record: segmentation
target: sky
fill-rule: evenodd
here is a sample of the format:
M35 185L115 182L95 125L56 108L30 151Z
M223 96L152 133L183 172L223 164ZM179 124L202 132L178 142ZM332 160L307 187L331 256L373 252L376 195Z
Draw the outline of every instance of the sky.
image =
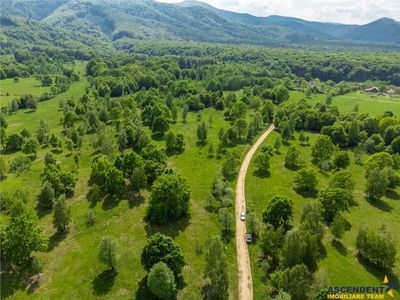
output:
M279 15L284 16L295 17L311 21L331 22L349 24L358 24L362 25L376 20L383 17L392 18L400 22L400 0L201 0L215 7L226 10L243 13L248 13L257 16ZM157 0L155 1L171 3L181 2L184 0Z

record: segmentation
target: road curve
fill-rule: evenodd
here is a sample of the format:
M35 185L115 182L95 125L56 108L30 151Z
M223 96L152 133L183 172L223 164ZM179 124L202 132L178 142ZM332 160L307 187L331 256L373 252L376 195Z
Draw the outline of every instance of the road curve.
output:
M251 268L247 244L245 240L246 228L245 222L240 221L240 213L246 211L245 194L245 181L246 173L252 157L257 149L268 135L274 128L273 123L268 129L257 141L248 152L243 162L239 172L236 188L236 242L237 252L238 272L239 276L238 281L238 291L239 299L246 300L253 300L253 292Z

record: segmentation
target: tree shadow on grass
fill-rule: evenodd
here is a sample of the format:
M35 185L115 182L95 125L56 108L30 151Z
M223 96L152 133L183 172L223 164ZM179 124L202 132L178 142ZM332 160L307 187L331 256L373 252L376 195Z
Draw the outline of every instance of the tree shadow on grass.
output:
M298 171L304 167L302 166L289 166L286 164L285 163L284 167L291 171Z
M31 267L27 267L23 269L16 269L6 263L2 261L1 272L1 298L4 299L12 296L18 291L23 291L27 289L29 282L29 278L35 275L35 271Z
M352 207L359 206L359 203L356 201L355 201L353 196L351 194L348 199L348 202L351 208Z
M350 231L352 227L351 223L349 223L346 219L342 219L344 220L344 227L345 231Z
M197 141L196 144L196 146L202 148L206 146L207 145L207 141L202 141L204 142L200 141Z
M321 170L317 171L323 176L326 178L329 178L329 174L325 171Z
M52 149L50 152L54 154L60 154L64 151L61 149Z
M319 259L325 259L327 256L327 252L325 247L320 241L318 244Z
M145 199L143 195L136 194L134 195L129 195L131 196L127 197L129 206L129 208L133 209L131 208L137 207L141 205L145 202Z
M377 280L377 281L382 283L384 279L385 276L387 276L389 282L399 282L399 277L391 270L386 269L382 268L379 268L370 262L370 261L359 255L357 255L357 259L360 264L364 267L364 269L374 276ZM397 291L400 295L400 286L398 283L393 289Z
M39 287L40 283L40 274L38 274L31 277L27 280L27 291L28 295L30 295L36 291Z
M386 191L386 197L389 199L396 200L400 200L400 195L394 190L390 190Z
M384 201L380 199L378 200L373 200L368 202L374 207L377 208L382 211L387 212L391 212L393 209L393 207L389 205L389 204Z
M160 141L164 140L164 134L158 133L153 134L151 135L151 139L155 141Z
M235 232L233 230L225 231L227 230L222 230L221 233L221 239L224 244L228 244L232 241L231 240L235 238ZM244 236L243 238L245 238Z
M50 237L47 251L49 252L51 251L61 243L67 236L67 231L65 230L64 232L60 233L56 232Z
M118 206L120 201L121 200L119 195L114 196L108 195L104 198L102 206L103 211L104 210L110 210Z
M36 207L36 211L39 218L40 219L41 219L46 216L50 214L52 211L52 209L45 208L43 207L39 204L37 204Z
M177 290L181 290L185 288L186 286L187 288L187 284L183 277L184 276L180 276L178 277L177 277L175 281L176 281L176 286Z
M152 294L148 287L147 286L147 275L141 279L138 284L139 285L138 289L135 294L135 299L140 300L158 300L159 298Z
M269 178L271 177L271 173L269 172L261 172L257 170L253 172L253 176L260 178Z
M218 207L213 205L208 205L203 208L207 211L207 212L212 213L218 212Z
M173 223L165 225L160 225L152 223L148 221L145 227L146 232L148 238L158 232L171 237L174 238L179 235L180 232L184 232L189 225L190 223L190 215L189 215Z
M103 271L95 277L93 281L92 280L93 288L93 294L96 295L104 295L108 293L112 288L115 282L115 279L118 274L119 273L115 270L109 269Z
M316 190L300 190L296 188L294 188L294 189L296 193L304 198L309 198L316 199L317 197L318 191Z
M348 251L346 247L343 244L343 243L337 240L332 240L331 243L332 247L336 249L341 255L346 256L348 255Z

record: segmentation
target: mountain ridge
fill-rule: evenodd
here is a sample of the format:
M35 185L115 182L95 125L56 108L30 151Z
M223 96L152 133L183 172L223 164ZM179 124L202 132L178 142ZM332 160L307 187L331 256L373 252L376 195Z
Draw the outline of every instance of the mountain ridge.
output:
M85 1L63 0L30 0L28 6L25 0L4 0L1 13L34 19L42 23L84 33L105 41L115 41L122 38L131 38L139 40L168 40L257 45L268 46L308 45L327 46L346 46L379 47L380 43L385 43L384 48L393 48L398 49L400 44L400 23L392 19L384 18L365 25L349 25L308 21L297 18L279 16L257 17L252 15L222 10L205 3L191 0L175 4L162 3L150 0L123 0L119 1L105 0L89 0Z

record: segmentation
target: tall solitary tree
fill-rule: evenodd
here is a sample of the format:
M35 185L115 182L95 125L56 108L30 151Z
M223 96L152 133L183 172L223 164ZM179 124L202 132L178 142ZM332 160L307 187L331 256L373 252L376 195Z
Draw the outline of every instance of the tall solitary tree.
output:
M38 201L41 206L45 208L52 208L54 203L54 190L50 182L46 181L43 185L41 189L40 193L38 197Z
M270 156L268 152L266 151L267 152L262 152L258 154L255 158L254 162L257 168L257 171L261 173L268 174L270 169Z
M227 232L230 231L231 228L234 224L234 218L231 213L230 213L228 208L224 207L219 210L220 220L224 230Z
M205 122L202 122L201 126L199 123L197 130L197 134L198 140L200 140L203 144L207 139L207 127Z
M61 194L63 195L60 195L56 202L54 206L53 220L53 224L54 228L56 228L59 233L64 232L65 229L68 225L70 221L70 207L67 203L65 194Z
M116 266L117 262L119 258L118 247L117 243L113 237L109 236L103 236L101 242L99 246L98 258L100 262L106 265L112 269L110 270L114 270Z

